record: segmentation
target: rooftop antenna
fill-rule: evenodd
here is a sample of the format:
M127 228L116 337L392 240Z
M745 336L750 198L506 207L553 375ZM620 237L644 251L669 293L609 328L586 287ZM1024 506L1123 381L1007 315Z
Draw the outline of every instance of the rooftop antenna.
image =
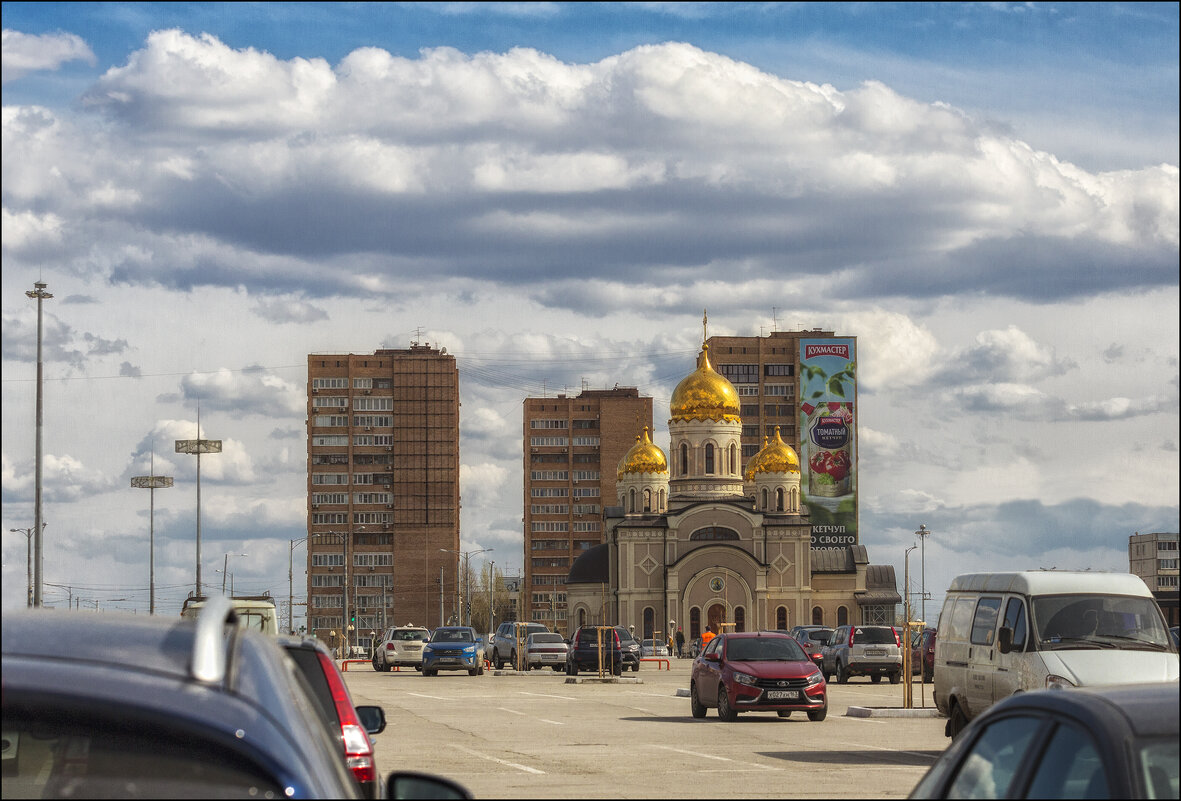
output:
M772 329L773 332L778 330L777 313L777 308L773 306L772 309L773 324Z
M412 345L417 346L419 345L421 340L422 334L422 327L418 326L415 330L415 339L412 343Z

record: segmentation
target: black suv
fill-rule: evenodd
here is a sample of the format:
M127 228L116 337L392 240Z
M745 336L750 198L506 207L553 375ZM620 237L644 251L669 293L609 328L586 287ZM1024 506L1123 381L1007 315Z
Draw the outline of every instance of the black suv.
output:
M576 676L580 670L599 672L600 666L617 677L622 674L622 654L620 636L615 627L583 626L577 629L571 638L567 659L566 670L567 675Z

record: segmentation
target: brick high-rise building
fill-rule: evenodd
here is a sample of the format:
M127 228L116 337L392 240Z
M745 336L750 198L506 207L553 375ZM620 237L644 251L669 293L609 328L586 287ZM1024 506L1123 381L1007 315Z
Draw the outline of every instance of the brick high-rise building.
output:
M459 398L458 373L454 356L428 345L413 344L409 349L382 349L370 354L312 354L308 356L308 530L307 611L309 631L330 644L339 645L352 618L356 618L350 644L368 647L372 633L396 622L438 627L453 610L459 551Z
M602 541L602 506L615 504L616 467L645 427L652 427L652 397L641 397L637 388L617 388L609 390L585 390L575 397L527 398L524 402L523 425L524 455L524 572L521 593L523 620L542 622L554 630L567 633L565 581L574 558Z
M1141 534L1137 532L1129 537L1129 572L1141 577L1156 598L1170 626L1179 625L1179 553L1177 532Z

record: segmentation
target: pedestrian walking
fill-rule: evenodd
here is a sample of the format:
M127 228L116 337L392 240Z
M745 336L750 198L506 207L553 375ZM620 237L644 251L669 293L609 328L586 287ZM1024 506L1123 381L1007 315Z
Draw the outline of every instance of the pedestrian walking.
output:
M682 652L685 640L682 628L678 628L675 636L676 648L676 653L678 658L682 658Z

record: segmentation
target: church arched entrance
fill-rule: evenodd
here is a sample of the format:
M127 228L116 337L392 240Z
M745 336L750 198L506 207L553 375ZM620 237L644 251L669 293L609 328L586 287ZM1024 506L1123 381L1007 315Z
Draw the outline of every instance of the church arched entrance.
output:
M720 624L727 622L726 607L720 603L716 603L709 606L707 613L707 627L716 634L722 631Z

